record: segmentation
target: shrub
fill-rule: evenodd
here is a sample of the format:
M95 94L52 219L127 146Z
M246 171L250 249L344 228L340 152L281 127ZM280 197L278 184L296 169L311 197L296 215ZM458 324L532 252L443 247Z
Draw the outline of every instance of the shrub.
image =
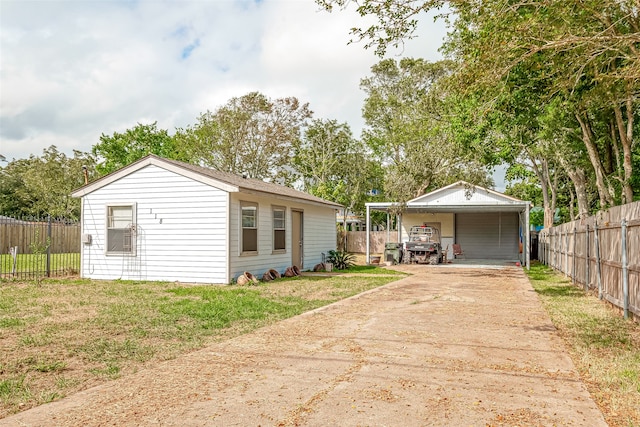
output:
M354 265L355 255L344 251L338 251L332 250L328 252L328 256L325 261L333 264L333 268L337 270L346 270Z

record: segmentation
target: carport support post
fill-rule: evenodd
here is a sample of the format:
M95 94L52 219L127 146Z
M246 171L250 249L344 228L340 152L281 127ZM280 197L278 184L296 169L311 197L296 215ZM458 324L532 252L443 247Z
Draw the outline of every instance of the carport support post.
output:
M390 215L388 211L387 210L386 223L387 233L387 237L386 241L389 242L390 240Z
M366 205L366 264L369 265L370 263L370 207Z

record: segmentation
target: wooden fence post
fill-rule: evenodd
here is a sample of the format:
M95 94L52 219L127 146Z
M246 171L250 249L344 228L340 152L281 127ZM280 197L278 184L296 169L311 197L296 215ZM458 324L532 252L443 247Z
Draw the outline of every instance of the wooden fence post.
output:
M586 224L585 237L585 257L586 261L585 266L585 291L588 291L590 283L590 261L589 256L590 258L589 249L589 226L590 225Z
M603 299L602 281L601 272L601 264L600 255L598 226L597 225L597 219L594 225L594 241L595 245L596 265L597 282L599 297L599 299Z
M551 229L552 231L551 235L550 252L550 263L549 265L553 268L555 268L555 256L556 258L555 251L556 240L555 237L555 230Z
M576 231L576 227L574 224L573 231L573 238L572 259L572 283L576 284L577 280L576 276L577 272L576 265L577 265L576 261L577 259L576 248L577 250L576 241L576 235L577 237Z
M621 222L621 247L622 269L623 291L623 301L624 319L629 319L629 284L628 280L627 239L627 223L624 217Z
M568 264L569 260L569 234L568 229L565 233L565 257L564 267L563 267L565 276L566 278L569 274Z

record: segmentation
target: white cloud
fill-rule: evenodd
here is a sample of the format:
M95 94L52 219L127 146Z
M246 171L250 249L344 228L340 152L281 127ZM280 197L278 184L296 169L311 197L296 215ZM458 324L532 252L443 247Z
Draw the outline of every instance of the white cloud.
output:
M325 13L312 0L216 1L39 1L1 0L0 5L0 152L9 159L40 155L43 149L53 144L66 154L74 150L89 151L103 133L109 134L132 127L138 122L147 123L154 121L170 132L193 123L201 112L218 108L230 99L256 90L270 97L294 96L310 105L317 118L330 118L349 123L357 136L362 126L360 113L364 96L358 84L379 59L360 44L347 45L350 27L362 23L353 11ZM444 34L444 26L425 19L422 25L419 38L407 44L403 55L438 59L437 49Z

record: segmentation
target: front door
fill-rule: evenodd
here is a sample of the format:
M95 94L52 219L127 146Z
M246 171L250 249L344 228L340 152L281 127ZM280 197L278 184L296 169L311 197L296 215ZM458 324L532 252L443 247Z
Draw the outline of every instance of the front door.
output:
M302 269L303 267L303 211L298 211L292 210L292 234L291 232L292 240L291 244L292 252L292 264Z

